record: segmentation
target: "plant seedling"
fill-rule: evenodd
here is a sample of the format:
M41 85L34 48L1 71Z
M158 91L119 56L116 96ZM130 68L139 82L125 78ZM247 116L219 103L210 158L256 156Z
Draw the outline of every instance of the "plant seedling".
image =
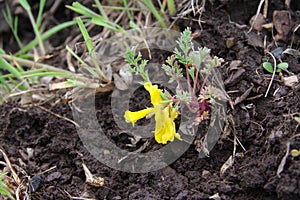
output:
M195 49L192 40L191 31L189 27L181 33L181 37L178 38L177 43L179 48L175 48L172 55L168 57L164 64L162 64L162 68L169 77L169 82L177 82L176 92L173 96L167 91L158 88L158 85L152 84L146 69L147 61L142 59L141 52L136 56L133 50L128 51L124 59L130 64L129 71L139 74L145 81L140 83L143 84L145 89L149 92L153 107L140 110L134 112L127 110L124 115L126 122L131 122L133 126L137 120L139 120L150 115L155 115L156 127L154 133L155 140L159 143L164 144L171 142L176 138L181 140L181 136L176 132L174 120L181 114L180 108L187 107L189 111L196 115L192 126L200 124L203 120L208 119L211 110L210 106L214 104L216 99L224 99L221 90L209 84L208 78L216 67L220 66L223 61L224 60L215 56L213 57L210 56L210 49L204 47ZM185 75L187 88L183 88L182 79Z
M274 74L272 73L274 73L274 69L273 65L269 62L264 62L263 64L263 68L270 73ZM288 67L288 63L286 62L282 62L278 64L277 67L276 72L279 73L283 70L286 70Z
M292 149L290 153L292 157L296 157L300 155L300 150L294 149Z

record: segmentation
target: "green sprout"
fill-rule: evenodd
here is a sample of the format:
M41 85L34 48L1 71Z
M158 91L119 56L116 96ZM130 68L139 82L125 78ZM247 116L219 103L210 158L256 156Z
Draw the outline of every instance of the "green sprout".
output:
M292 149L290 153L292 157L296 157L300 156L300 150L294 149Z
M294 118L299 125L300 123L300 114L299 116L295 116Z
M268 72L272 74L274 73L274 69L273 65L269 62L263 62L263 68ZM277 67L276 72L279 73L283 70L287 70L288 66L288 63L286 62L282 62L278 64Z

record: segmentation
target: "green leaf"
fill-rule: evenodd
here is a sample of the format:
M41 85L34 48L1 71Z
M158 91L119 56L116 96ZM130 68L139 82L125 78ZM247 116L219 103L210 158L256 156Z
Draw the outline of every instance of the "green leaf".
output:
M200 53L197 51L193 51L195 52L191 52L189 55L189 56L191 60L195 65L198 70L199 70L200 66L202 59L201 61Z
M269 62L264 62L263 64L263 68L270 73L273 73L274 71L272 64Z
M63 30L68 27L71 26L75 25L77 23L74 21L68 21L70 22L65 22L54 27L50 29L41 35L43 41L47 39L56 33L62 30ZM35 47L38 43L38 41L36 38L29 43L22 49L15 53L15 56L20 56L24 54Z
M87 30L84 25L80 17L77 17L76 19L77 25L78 25L83 37L85 41L85 43L89 52L90 53L91 53L93 49L93 45Z
M0 69L4 69L9 71L10 73L14 75L14 77L15 77L21 81L25 80L24 79L21 75L17 68L14 67L7 62L7 61L0 57Z
M19 0L20 3L25 10L30 10L30 6L28 2L26 1L28 0Z
M300 123L300 116L296 117L293 118L296 120L299 125Z
M36 23L37 28L39 29L42 21L42 16L46 1L47 0L40 0L39 10L37 18Z
M277 72L281 72L281 70L287 69L289 65L287 62L282 62L278 64L277 67L278 67L276 71Z
M291 156L296 157L300 155L300 151L296 149L292 149L291 152Z
M150 0L144 0L143 2L149 9L154 16L160 24L162 28L167 28L167 26L164 21L161 15L156 9L152 1Z
M163 100L159 102L162 104L167 104L173 102L172 100Z
M193 82L195 78L194 73L195 75L194 71L195 73L195 67L190 67L192 68L188 69L188 71L190 75L190 77L191 75Z
M176 12L176 6L174 0L167 0L167 2L169 13L170 15L174 15Z

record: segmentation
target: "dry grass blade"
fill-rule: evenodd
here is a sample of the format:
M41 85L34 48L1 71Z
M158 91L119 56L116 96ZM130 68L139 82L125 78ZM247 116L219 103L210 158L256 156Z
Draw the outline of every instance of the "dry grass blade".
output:
M22 199L23 200L29 200L30 198L28 192L28 186L26 181L21 180L13 167L7 155L3 149L0 149L0 151L2 154L5 161L5 163L3 162L0 163L3 164L9 169L9 170L12 177L8 186L12 191L11 192L13 195L13 192L16 200ZM26 176L27 176L25 171L21 168L17 166L15 166L19 172L20 172Z
M79 124L72 120L68 118L64 117L49 110L41 106L36 106L42 110L47 112L57 117L65 120L73 124L77 127L80 127Z
M277 172L277 176L280 177L280 173L284 170L284 167L286 163L287 157L289 156L290 150L290 144L289 140L286 144L286 152L281 161L278 167Z
M266 0L261 0L259 3L259 5L255 16L252 24L251 25L250 30L249 28L248 32L249 34L252 30L253 28L253 24L254 25L257 18L260 12L262 6L265 1Z
M12 165L8 157L4 151L5 150L0 149L0 151L2 154L6 163L10 170L15 182L18 184L22 183L21 182L19 177L12 166Z
M83 168L85 173L86 179L86 183L89 185L96 187L100 187L104 185L104 179L101 177L93 175L84 163L82 163Z
M272 58L274 62L274 69L272 70L274 70L272 75L271 80L268 86L267 90L265 94L265 96L266 98L268 94L274 79L277 68L277 65L276 60L274 56L271 52L267 51L265 52L270 55Z

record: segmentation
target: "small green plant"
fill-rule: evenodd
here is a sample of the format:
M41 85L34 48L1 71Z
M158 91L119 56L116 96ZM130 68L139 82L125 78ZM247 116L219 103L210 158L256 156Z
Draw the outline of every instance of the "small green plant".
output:
M300 156L300 150L294 149L292 149L290 153L292 157L296 157Z
M11 11L7 2L6 3L6 10L3 9L2 12L3 16L5 20L8 24L18 44L19 48L23 48L23 45L18 35L18 16L13 17Z
M21 0L19 1L22 6L26 11L28 15L33 28L35 34L39 44L42 55L45 55L45 49L43 41L41 35L40 30L39 30L41 25L42 17L43 12L46 1L47 0L40 0L40 3L38 15L36 19L34 17L31 10L31 7L27 1L28 0Z
M273 74L274 73L274 69L273 65L269 62L263 62L263 68L268 72ZM276 72L279 73L283 70L287 70L288 66L288 63L286 62L282 62L278 64L277 67Z
M86 46L91 57L94 65L94 68L87 68L90 73L90 74L94 76L100 80L102 80L109 81L105 74L104 74L102 69L100 67L97 61L96 54L94 51L94 47L90 37L87 30L86 29L81 19L81 18L77 17L76 20L82 35L85 41Z
M29 59L30 58L32 58L32 55L26 55L26 53L30 51L35 47L38 45L40 46L41 52L44 56L45 50L43 42L43 41L49 38L58 32L76 24L76 21L70 21L59 24L46 31L42 34L39 30L41 26L42 21L42 17L45 5L46 0L40 0L39 9L38 15L37 15L36 19L34 18L32 13L31 11L31 7L28 3L27 0L20 0L20 2L21 6L25 9L28 15L35 33L36 37L36 38L27 44L23 44L21 39L18 34L18 16L13 16L9 7L7 3L6 5L6 9L2 9L2 13L6 22L7 22L13 34L13 35L17 42L20 49L19 51L14 54L16 56ZM2 49L0 53L1 54L5 54L5 53Z
M135 58L133 50L129 50L125 56L125 60L132 66L128 70L141 76L144 81L140 83L143 84L145 89L149 92L153 107L134 112L127 110L124 115L125 120L134 126L137 120L141 119L147 116L155 116L156 125L154 133L155 140L159 143L165 144L169 141L173 141L174 137L180 140L181 136L176 132L174 120L181 114L180 109L183 105L187 107L191 113L197 114L194 120L194 125L198 125L202 121L208 118L210 111L210 105L213 104L216 98L222 98L222 91L208 84L208 78L211 74L213 69L221 65L224 60L215 56L213 59L210 55L210 50L206 47L195 50L192 41L191 31L188 27L183 32L177 42L179 46L179 49L175 48L173 53L162 66L166 74L170 77L169 82L177 82L176 94L172 95L166 90L159 89L157 85L151 83L146 68L147 60L142 59L140 52ZM185 81L187 85L187 89L183 87L182 78L184 76L186 77Z
M300 114L299 116L295 116L294 118L299 125L300 123Z
M5 184L4 179L6 178L7 174L5 173L0 173L0 194L4 196L6 196L13 200L16 199L12 196L11 192L11 189Z

